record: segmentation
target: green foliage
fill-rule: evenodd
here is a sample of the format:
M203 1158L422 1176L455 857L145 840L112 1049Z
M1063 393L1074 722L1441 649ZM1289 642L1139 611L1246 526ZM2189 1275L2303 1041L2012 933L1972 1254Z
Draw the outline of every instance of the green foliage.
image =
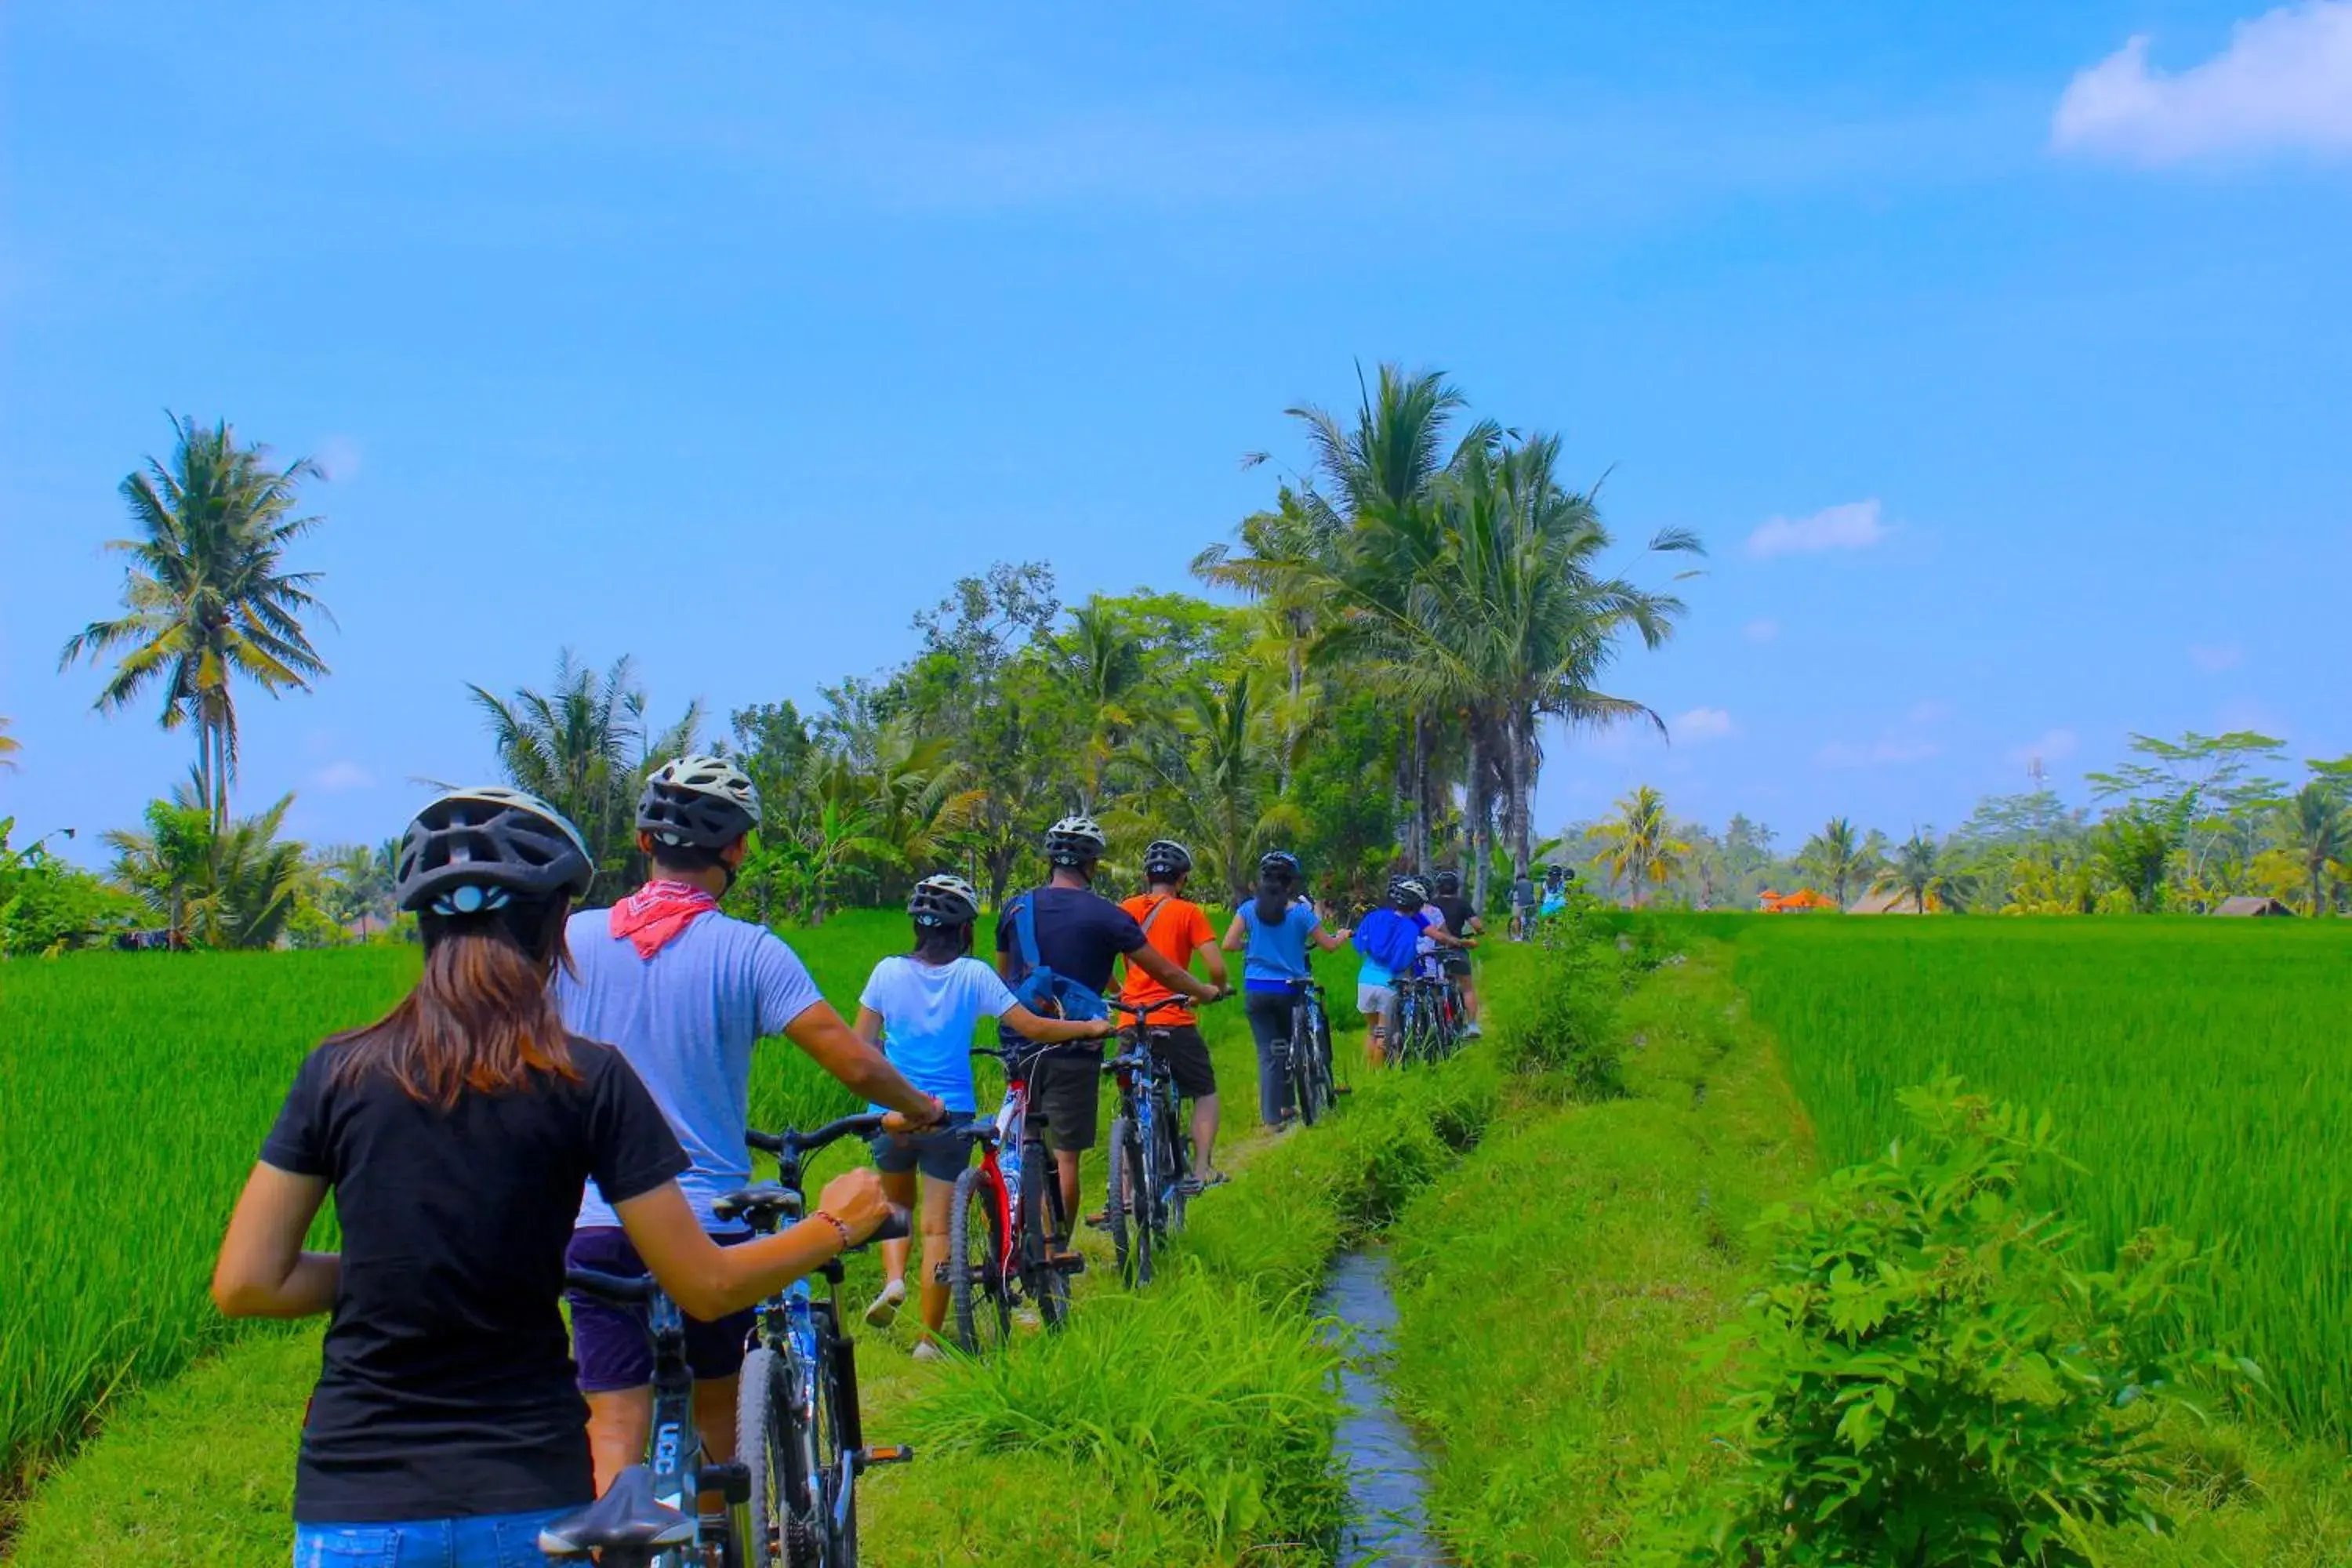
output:
M1513 1071L1548 1074L1571 1098L1589 1100L1609 1098L1622 1091L1622 1041L1618 1020L1625 972L1608 929L1586 914L1571 914L1547 923L1543 941L1534 946L1532 973L1526 974L1495 1029L1496 1048L1503 1064Z
M294 797L289 794L260 814L219 826L201 802L184 790L173 802L151 801L146 810L147 832L110 831L104 837L117 854L111 879L118 887L141 898L174 944L211 948L262 948L275 945L302 906L308 871L301 844L277 837Z
M74 947L102 944L113 932L131 928L143 911L138 900L109 887L99 879L51 854L41 841L16 850L8 846L16 818L0 818L0 957L10 958L62 952Z
M1869 1163L1833 1172L1803 1205L1775 1207L1760 1224L1773 1254L1768 1282L1711 1347L1724 1387L1719 1435L1738 1454L1701 1560L1760 1564L2084 1565L2096 1562L2091 1528L2135 1519L2158 1530L2162 1472L2141 1404L2171 1389L2179 1362L2159 1348L2192 1248L2158 1232L2137 1237L2114 1271L2079 1268L2070 1227L2024 1201L2027 1183L2062 1162L2049 1124L1944 1079L1900 1096L1920 1135Z

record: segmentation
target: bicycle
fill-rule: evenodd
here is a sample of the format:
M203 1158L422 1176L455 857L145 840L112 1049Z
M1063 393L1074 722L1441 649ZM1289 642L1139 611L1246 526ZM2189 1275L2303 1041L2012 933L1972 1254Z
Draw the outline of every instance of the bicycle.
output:
M1399 975L1393 984L1398 996L1397 1045L1395 1058L1399 1065L1439 1061L1454 1052L1458 1031L1450 982L1417 974Z
M805 1277L761 1303L739 1382L737 1461L747 1473L748 1568L854 1568L857 1559L856 1480L870 1468L912 1460L911 1447L866 1445L858 1400L854 1341L844 1332L840 1294L845 1270L837 1258L817 1270L828 1289L819 1301ZM809 1158L844 1137L870 1138L883 1129L883 1115L867 1113L840 1119L812 1132L747 1133L749 1146L777 1157L778 1180L725 1194L712 1207L721 1221L742 1220L759 1234L770 1234L804 1212L804 1168ZM874 1240L895 1239L908 1233L904 1214L895 1213Z
M1045 1329L1058 1331L1067 1318L1070 1275L1084 1271L1084 1259L1067 1247L1068 1229L1054 1156L1028 1121L1030 1072L1034 1062L1063 1047L1027 1049L1002 1045L974 1047L972 1053L1000 1061L1007 1077L1004 1099L992 1121L974 1121L950 1130L971 1138L981 1145L982 1162L959 1174L952 1194L949 1258L944 1266L958 1343L967 1354L983 1355L1008 1341L1017 1304L1033 1303Z
M1150 1047L1150 1014L1184 1005L1173 995L1136 1006L1114 1000L1108 1005L1135 1020L1120 1035L1123 1049L1103 1067L1118 1082L1120 1101L1111 1134L1107 1215L1122 1279L1130 1286L1151 1283L1155 1245L1183 1226L1190 1173L1189 1134L1182 1129L1172 1074Z
M1293 1010L1286 1068L1291 1083L1293 1102L1303 1125L1313 1127L1331 1106L1336 1093L1328 1021L1320 984L1311 978L1291 981L1291 988L1299 999Z
M579 1268L565 1270L568 1288L615 1306L645 1306L655 1355L653 1417L647 1459L626 1468L597 1502L549 1526L538 1539L542 1553L563 1561L595 1555L601 1568L855 1568L856 1558L856 1478L870 1467L911 1459L911 1448L865 1447L857 1411L853 1345L839 1332L841 1264L836 1258L816 1271L829 1282L829 1300L816 1302L805 1278L761 1303L740 1382L737 1458L708 1461L695 1424L683 1313L650 1276L623 1277ZM768 1234L803 1210L800 1172L805 1156L843 1137L878 1131L880 1114L843 1119L813 1134L748 1134L750 1145L780 1155L780 1181L730 1192L712 1205L715 1217ZM716 1490L722 1500L720 1513L688 1512L688 1500ZM896 1212L871 1240L906 1235L906 1215Z

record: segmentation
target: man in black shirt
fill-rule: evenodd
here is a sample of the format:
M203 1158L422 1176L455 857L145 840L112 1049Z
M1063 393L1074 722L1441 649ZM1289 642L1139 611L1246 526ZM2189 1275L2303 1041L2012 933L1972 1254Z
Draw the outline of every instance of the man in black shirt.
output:
M1057 975L1107 996L1115 963L1122 956L1171 991L1209 1002L1221 992L1176 965L1149 943L1139 922L1117 904L1093 891L1092 886L1108 838L1094 818L1079 815L1058 821L1046 836L1045 849L1053 868L1048 885L1016 896L999 915L996 936L998 973L1015 986L1028 973L1017 928L1017 907L1025 900L1033 910L1039 962ZM1066 1047L1036 1063L1030 1079L1031 1104L1054 1151L1065 1215L1078 1214L1080 1162L1097 1135L1101 1073L1098 1054ZM1025 1047L1024 1037L1001 1028L1001 1038Z

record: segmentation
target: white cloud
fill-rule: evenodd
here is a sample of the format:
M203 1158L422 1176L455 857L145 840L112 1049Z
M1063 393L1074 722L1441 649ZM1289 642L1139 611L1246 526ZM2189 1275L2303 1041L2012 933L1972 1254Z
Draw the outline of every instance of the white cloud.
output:
M1751 621L1743 627L1743 634L1749 641L1760 644L1772 642L1778 638L1780 628L1779 621L1768 617Z
M2046 763L2057 762L2072 754L2078 748L2079 737L2072 729L2056 728L2022 745L2011 748L2007 758L2015 765L2025 766L2036 762Z
M2243 661L2242 648L2234 643L2210 645L2192 644L2188 650L2189 658L2198 668L2208 673L2218 673L2234 668Z
M2236 25L2223 52L2177 74L2150 69L2147 35L2133 36L2116 54L2076 75L2060 100L2051 130L2053 147L2149 165L2178 163L2204 156L2294 150L2339 155L2352 154L2352 0L2303 0Z
M349 760L340 760L328 764L312 775L311 784L320 792L331 794L373 787L375 782L372 773L356 763Z
M1676 740L1697 742L1728 737L1736 731L1732 719L1727 709L1700 706L1691 710L1671 720L1668 731Z
M331 435L322 440L311 456L331 481L342 481L356 477L362 466L363 454L359 443L347 436Z
M1866 548L1882 541L1889 531L1881 521L1881 502L1874 498L1830 507L1799 520L1776 515L1757 529L1748 540L1748 552L1759 560L1785 554Z

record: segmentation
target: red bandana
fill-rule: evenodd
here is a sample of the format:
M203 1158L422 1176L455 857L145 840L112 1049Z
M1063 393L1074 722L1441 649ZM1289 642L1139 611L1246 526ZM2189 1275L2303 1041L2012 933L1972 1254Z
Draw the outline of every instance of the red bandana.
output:
M630 939L641 958L650 959L698 918L719 909L718 899L699 888L676 881L652 880L612 908L609 913L609 928L613 937Z

